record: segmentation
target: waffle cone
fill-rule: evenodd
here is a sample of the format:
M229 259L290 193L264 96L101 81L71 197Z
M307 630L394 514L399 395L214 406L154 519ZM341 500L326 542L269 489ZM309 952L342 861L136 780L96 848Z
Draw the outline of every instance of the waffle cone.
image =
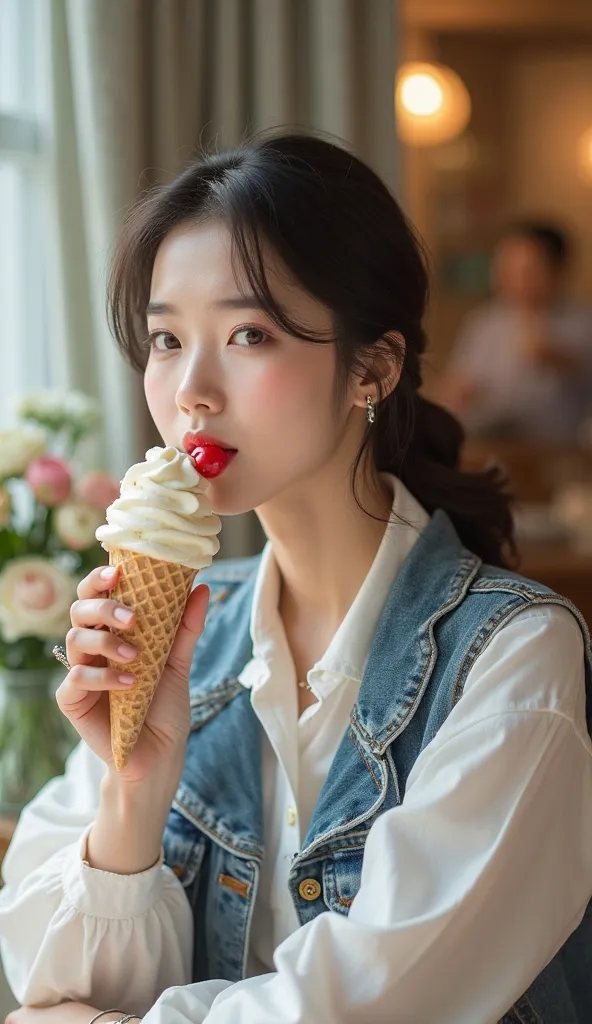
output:
M139 653L128 669L136 675L136 682L127 691L109 690L112 751L116 768L119 772L125 767L136 743L165 665L196 575L196 570L177 564L155 559L124 549L112 549L109 553L110 565L120 567L118 583L111 592L111 597L122 604L134 608L136 616L133 630L112 630L115 634L136 647ZM113 668L123 671L121 663L110 663Z

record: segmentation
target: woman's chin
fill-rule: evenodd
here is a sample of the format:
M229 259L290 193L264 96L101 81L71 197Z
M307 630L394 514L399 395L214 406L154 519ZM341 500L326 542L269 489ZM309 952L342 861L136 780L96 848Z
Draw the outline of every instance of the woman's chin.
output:
M210 480L206 493L214 512L220 516L236 516L255 511L273 501L286 485L270 473L266 475L263 469L257 468L248 473L233 473L233 464L219 476Z
M256 507L245 496L240 494L237 490L223 487L219 485L217 481L211 481L207 491L207 496L212 506L213 511L219 516L235 516L251 512Z

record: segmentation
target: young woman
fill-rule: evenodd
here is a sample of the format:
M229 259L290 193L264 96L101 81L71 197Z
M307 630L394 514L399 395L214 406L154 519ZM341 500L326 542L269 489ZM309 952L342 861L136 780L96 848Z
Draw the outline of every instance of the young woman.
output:
M585 701L592 699L589 637L583 619L567 601L504 567L512 532L507 500L494 473L470 476L457 469L462 431L449 415L419 396L427 278L418 243L396 202L372 171L343 149L315 138L281 134L199 162L144 200L131 216L116 254L111 291L114 333L132 363L143 370L149 408L165 443L181 447L186 431L203 432L237 453L208 491L215 511L228 516L255 508L269 541L262 557L213 565L202 584L194 590L137 748L127 768L117 775L111 761L105 691L123 685L104 659L130 664L108 625L122 626L109 593L115 579L99 569L81 583L66 644L71 669L57 698L82 740L64 776L48 785L23 815L5 863L0 920L4 965L17 997L27 1006L14 1021L84 1024L107 1007L143 1016L146 1024L259 1024L377 1022L484 1024L497 1021L571 1024L592 1019L585 912L592 890L592 760Z

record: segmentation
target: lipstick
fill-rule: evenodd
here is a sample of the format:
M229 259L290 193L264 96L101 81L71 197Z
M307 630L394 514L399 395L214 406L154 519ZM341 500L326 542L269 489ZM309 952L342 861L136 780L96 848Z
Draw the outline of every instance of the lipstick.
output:
M183 447L192 460L198 472L206 479L210 480L219 476L226 469L233 457L237 454L237 450L226 446L219 440L204 434L196 432L185 434L183 441Z

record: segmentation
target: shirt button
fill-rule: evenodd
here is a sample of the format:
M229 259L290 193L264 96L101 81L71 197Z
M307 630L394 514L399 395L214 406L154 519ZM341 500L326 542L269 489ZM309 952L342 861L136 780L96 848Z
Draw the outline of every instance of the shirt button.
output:
M315 901L321 894L321 887L318 881L314 879L309 878L303 880L299 885L299 893L302 898L308 901Z
M295 807L288 807L286 816L287 818L287 822L289 826L295 826L297 821L297 813Z

